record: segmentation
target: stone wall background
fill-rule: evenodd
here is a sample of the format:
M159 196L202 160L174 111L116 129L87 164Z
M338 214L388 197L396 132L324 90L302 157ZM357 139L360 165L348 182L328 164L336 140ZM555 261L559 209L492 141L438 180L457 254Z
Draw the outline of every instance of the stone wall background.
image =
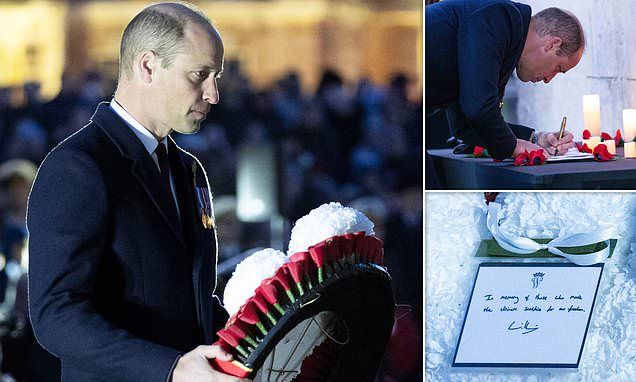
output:
M586 38L586 49L580 62L577 66L565 74L558 74L549 84L539 83L521 83L514 74L506 89L504 112L507 121L521 124L534 128L538 131L557 131L564 115L568 117L568 128L579 141L583 130L583 119L582 96L586 94L599 94L601 102L601 130L613 136L616 129L622 128L622 109L636 107L636 0L588 0L570 1L520 0L531 6L533 15L543 9L554 6L566 9L576 14L583 26Z

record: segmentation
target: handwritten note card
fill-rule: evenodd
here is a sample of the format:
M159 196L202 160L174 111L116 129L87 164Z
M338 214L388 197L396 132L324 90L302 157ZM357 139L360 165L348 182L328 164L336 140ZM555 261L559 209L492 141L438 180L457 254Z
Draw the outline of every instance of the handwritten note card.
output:
M479 268L453 363L454 367L542 367L577 368L580 359L604 264L586 267L580 267L573 264L540 263L483 263Z

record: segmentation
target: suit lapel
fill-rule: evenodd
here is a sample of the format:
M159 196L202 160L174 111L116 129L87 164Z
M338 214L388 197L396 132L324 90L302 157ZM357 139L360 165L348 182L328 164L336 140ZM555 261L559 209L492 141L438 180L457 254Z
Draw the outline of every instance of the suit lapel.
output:
M199 324L203 330L206 342L210 335L209 330L212 326L211 317L207 308L207 300L204 294L213 292L206 290L206 280L210 276L209 272L215 271L205 264L206 256L210 256L210 246L205 242L206 232L202 228L202 224L197 213L197 207L195 191L194 178L191 167L182 159L188 154L180 154L181 149L177 147L170 136L168 142L172 162L175 168L174 174L175 182L179 183L178 187L182 221L186 239L190 247L189 252L192 257L192 279Z
M109 107L109 103L101 102L91 120L95 123L105 132L118 148L122 155L132 160L131 171L134 176L148 195L179 243L185 248L185 244L178 219L171 200L171 196L161 183L157 166L141 142L130 129L128 125Z
M201 187L206 194L209 189L209 184L201 166L199 162L187 152L183 152L181 164L185 175L185 180L182 184L187 186L189 198L188 208L192 207L192 219L190 219L194 258L193 263L192 276L197 305L197 309L206 344L210 344L214 341L216 330L221 328L214 323L218 319L223 320L224 316L215 312L215 308L222 309L220 303L215 303L213 296L215 285L217 255L216 234L215 228L210 229L204 228L200 213L201 206L197 200L196 187ZM220 326L222 327L225 321L222 321ZM178 146L177 150L182 151ZM210 199L207 204L211 203Z
M183 234L188 250L188 254L192 260L196 246L196 235L195 237L196 221L195 203L193 193L192 180L189 176L184 162L180 153L180 150L171 137L168 137L169 156L171 165L171 169L176 188L177 198L179 204L181 219L181 224L183 228Z

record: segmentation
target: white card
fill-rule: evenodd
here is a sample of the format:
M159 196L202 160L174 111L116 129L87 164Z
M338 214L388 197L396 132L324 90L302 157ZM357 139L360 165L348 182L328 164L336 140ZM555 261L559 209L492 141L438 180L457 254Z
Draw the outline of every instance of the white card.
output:
M520 367L577 368L580 360L604 264L582 267L573 264L539 263L483 263L479 267L453 363L453 367Z

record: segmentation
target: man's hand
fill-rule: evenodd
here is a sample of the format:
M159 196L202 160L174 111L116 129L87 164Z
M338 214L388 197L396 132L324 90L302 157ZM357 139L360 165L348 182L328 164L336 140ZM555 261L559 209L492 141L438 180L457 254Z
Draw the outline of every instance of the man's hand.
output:
M517 143L514 151L512 155L514 157L515 157L520 154L527 150L528 152L541 149L544 149L544 151L548 151L547 150L540 146L534 144L528 141L520 139L517 139ZM550 152L546 152L546 157L550 156Z
M574 138L572 133L568 131L565 131L562 138L560 140L557 138L559 133L555 133L539 132L538 134L537 143L544 148L551 155L562 155L566 153L570 148L575 146L573 139Z
M223 361L231 361L233 356L216 345L201 345L181 357L178 361L173 373L172 382L249 382L252 380L239 378L225 374L215 370L208 361L208 359L216 358Z

